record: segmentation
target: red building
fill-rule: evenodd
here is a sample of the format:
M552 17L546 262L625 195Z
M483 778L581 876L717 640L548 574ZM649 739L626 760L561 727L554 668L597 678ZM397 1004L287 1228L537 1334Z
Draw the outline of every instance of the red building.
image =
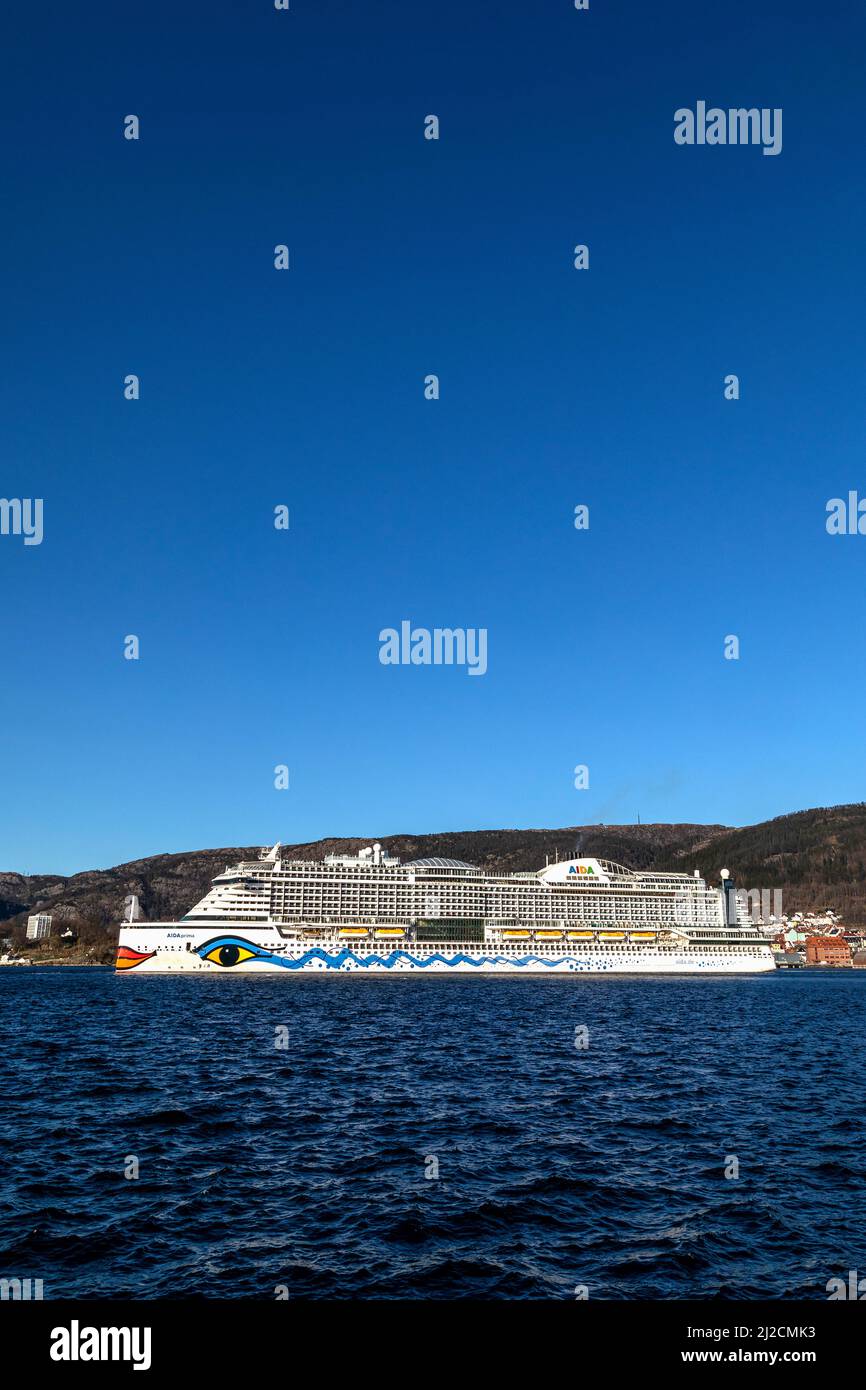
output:
M806 960L809 965L851 966L851 952L848 944L842 937L833 937L811 936L806 943Z

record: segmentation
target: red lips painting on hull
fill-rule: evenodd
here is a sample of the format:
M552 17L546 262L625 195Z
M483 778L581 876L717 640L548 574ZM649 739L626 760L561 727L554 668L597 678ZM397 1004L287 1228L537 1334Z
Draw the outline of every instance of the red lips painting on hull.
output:
M127 946L119 946L115 966L116 970L128 970L151 958L156 952L139 952Z

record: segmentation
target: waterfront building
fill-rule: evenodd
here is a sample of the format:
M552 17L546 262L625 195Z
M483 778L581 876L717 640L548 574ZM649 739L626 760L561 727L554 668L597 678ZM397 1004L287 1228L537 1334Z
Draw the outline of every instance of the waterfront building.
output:
M28 917L26 932L26 940L37 941L50 937L52 918L51 914L39 913Z

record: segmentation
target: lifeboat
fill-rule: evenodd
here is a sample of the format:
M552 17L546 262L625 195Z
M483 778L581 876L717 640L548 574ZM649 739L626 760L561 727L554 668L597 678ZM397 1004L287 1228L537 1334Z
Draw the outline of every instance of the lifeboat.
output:
M377 939L386 939L403 938L405 935L405 930L401 928L382 928L374 930L374 937Z
M569 930L567 933L567 940L591 940L594 936L594 932L591 930Z
M625 931L599 931L599 940L624 940L626 935Z
M531 936L529 930L515 929L507 929L503 931L503 939L527 939Z
M652 931L644 931L638 930L636 931L632 931L630 934L632 940L655 940L657 936L657 933Z
M368 934L365 929L347 928L341 928L338 933L339 939L353 940L366 939Z
M536 930L535 935L537 939L550 940L561 939L563 933L558 930L551 930L543 929L541 930Z

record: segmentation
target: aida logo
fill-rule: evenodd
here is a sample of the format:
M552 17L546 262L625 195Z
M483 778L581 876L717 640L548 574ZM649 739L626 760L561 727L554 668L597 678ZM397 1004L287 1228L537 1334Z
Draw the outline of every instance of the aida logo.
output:
M581 865L571 865L569 869L569 874L575 874L573 873L594 875L594 870L591 866Z

